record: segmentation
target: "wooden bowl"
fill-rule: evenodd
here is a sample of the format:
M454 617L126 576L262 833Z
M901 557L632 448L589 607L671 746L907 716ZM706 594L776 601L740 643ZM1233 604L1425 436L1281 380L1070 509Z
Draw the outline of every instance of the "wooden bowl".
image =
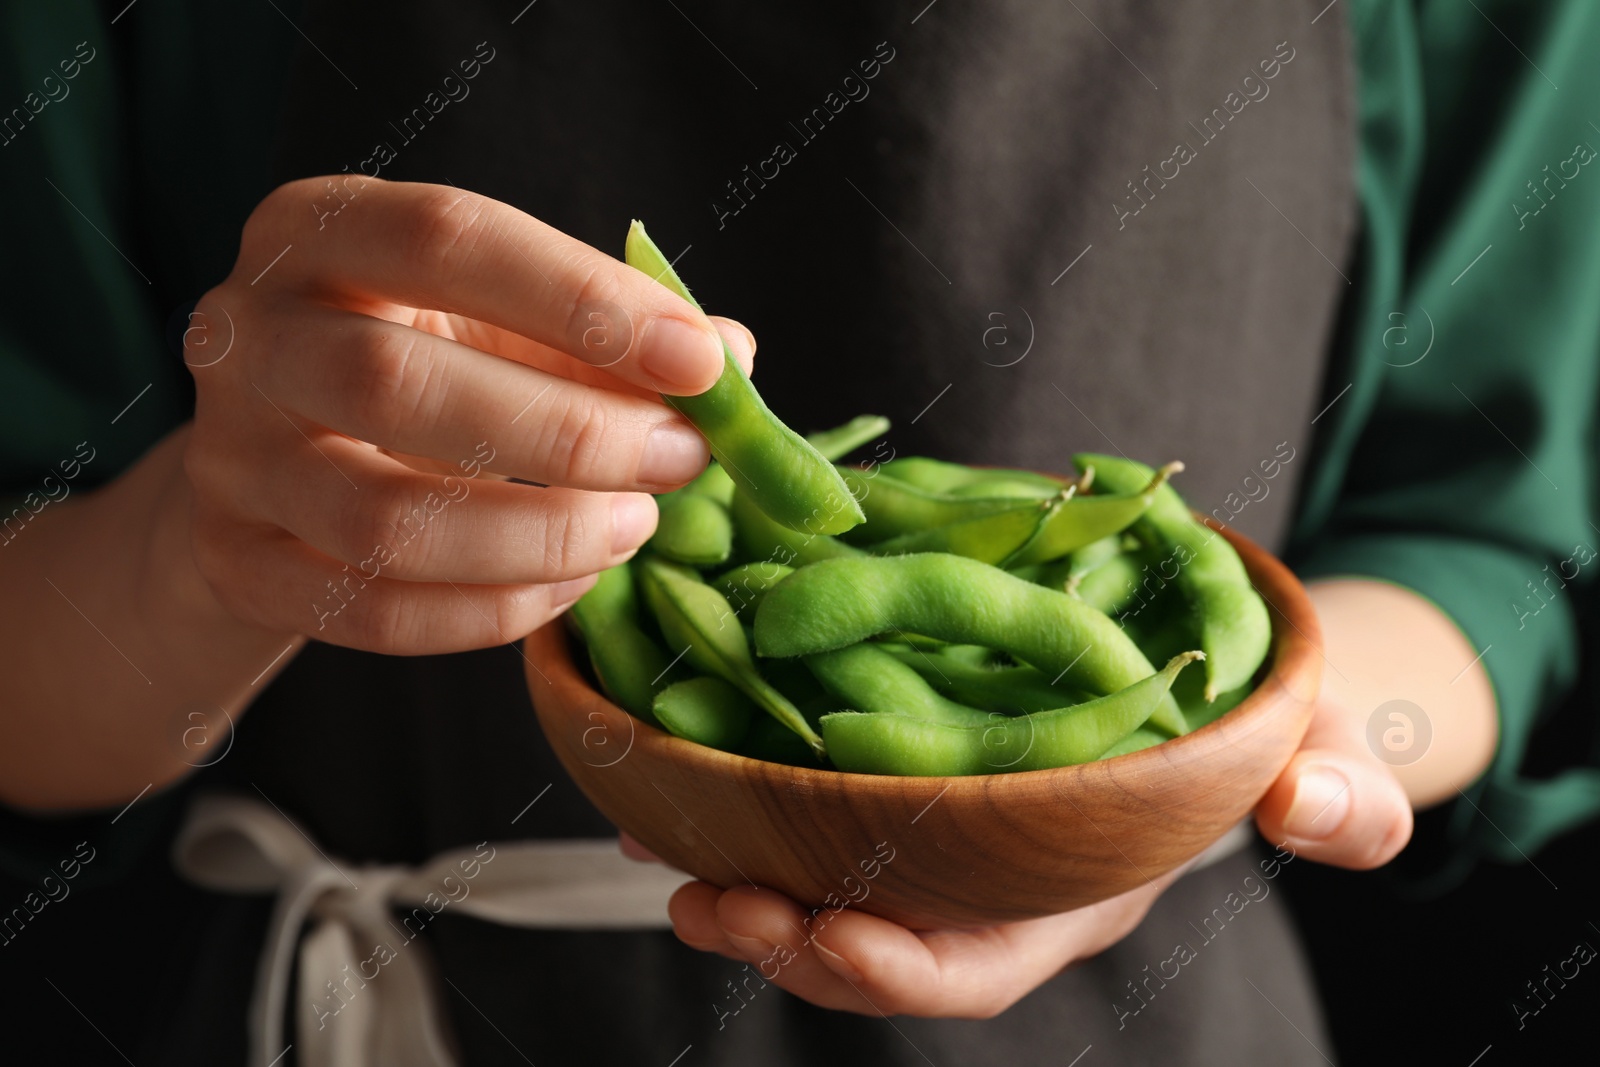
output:
M1292 757L1305 731L1321 681L1320 628L1304 588L1286 567L1254 543L1224 528L1272 613L1274 640L1266 679L1238 708L1191 734L1115 759L1049 770L967 777L889 777L772 764L703 747L641 723L595 690L576 667L559 619L530 635L525 642L529 686L540 724L567 772L602 814L672 865L720 887L753 884L776 889L810 909L853 906L917 929L977 926L1024 920L1075 909L1128 891L1198 855L1250 812Z

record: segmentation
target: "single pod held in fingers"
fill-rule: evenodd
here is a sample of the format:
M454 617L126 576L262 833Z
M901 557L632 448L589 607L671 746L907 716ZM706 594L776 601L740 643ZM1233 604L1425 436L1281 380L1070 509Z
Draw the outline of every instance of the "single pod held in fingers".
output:
M786 528L833 535L864 522L863 512L832 465L818 450L777 418L769 409L724 342L724 368L717 382L707 391L694 396L663 395L663 400L686 416L707 439L711 452L742 492L746 492L765 514ZM698 304L638 220L633 220L625 243L625 261L698 308Z

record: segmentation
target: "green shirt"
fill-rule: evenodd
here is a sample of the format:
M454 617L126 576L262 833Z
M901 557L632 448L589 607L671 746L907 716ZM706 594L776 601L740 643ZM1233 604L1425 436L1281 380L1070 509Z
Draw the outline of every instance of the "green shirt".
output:
M1419 591L1455 620L1483 660L1497 699L1502 735L1491 769L1453 813L1451 835L1460 845L1455 870L1477 853L1513 862L1600 810L1600 771L1586 764L1539 782L1520 774L1531 735L1574 683L1579 661L1578 618L1594 587L1596 380L1600 370L1600 166L1595 166L1600 70L1592 51L1600 36L1600 6L1588 3L1484 4L1359 0L1349 11L1360 65L1360 195L1365 229L1343 332L1342 365L1333 367L1314 469L1306 485L1289 559L1302 577L1362 574ZM1423 709L1442 721L1449 707Z

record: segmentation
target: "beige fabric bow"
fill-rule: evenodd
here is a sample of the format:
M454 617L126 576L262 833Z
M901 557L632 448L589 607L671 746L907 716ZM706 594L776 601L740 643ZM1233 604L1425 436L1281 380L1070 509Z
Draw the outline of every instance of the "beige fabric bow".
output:
M280 811L247 797L209 794L198 796L174 845L174 865L191 882L224 893L277 893L277 901L258 968L250 1013L250 1067L270 1067L288 1050L282 1026L291 965L298 949L296 1036L300 1062L308 1067L457 1067L454 1043L441 1008L436 970L420 934L436 915L448 911L515 926L575 929L667 929L667 899L689 876L660 865L634 862L620 855L615 839L566 839L488 843L439 855L421 867L354 865L333 860ZM302 941L302 925L313 924Z

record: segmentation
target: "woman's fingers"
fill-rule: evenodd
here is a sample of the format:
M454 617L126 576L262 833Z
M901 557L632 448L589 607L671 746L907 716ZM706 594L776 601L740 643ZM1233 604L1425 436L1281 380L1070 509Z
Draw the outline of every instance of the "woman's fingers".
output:
M1263 799L1256 811L1257 825L1270 842L1288 842L1298 853L1321 863L1355 869L1371 869L1389 862L1408 843L1413 825L1412 807L1403 789L1384 763L1369 751L1364 733L1325 703L1319 707L1300 750Z
M704 437L656 394L694 394L709 388L727 367L726 351L748 368L755 343L747 330L727 319L715 322L648 276L503 204L454 189L352 177L291 183L274 191L250 216L233 274L203 298L197 313L230 329L222 352L198 351L204 332L184 336L196 384L196 415L184 462L196 495L193 548L216 595L248 621L358 647L399 654L448 651L516 640L551 617L592 583L592 574L630 556L653 533L657 512L648 494L678 487L702 472L710 456Z
M756 342L753 333L741 323L734 320L718 316L711 316L710 319L747 376L753 374L753 362L756 349Z
M665 864L663 860L626 832L619 832L619 849L624 856L639 862L647 862Z
M353 178L336 219L321 219L308 207L326 200L327 178L291 182L274 191L253 215L245 230L239 269L252 272L271 265L273 284L347 302L378 301L449 312L492 323L652 389L679 395L699 394L715 383L723 364L722 341L704 314L643 273L503 203L452 187Z
M396 309L392 320L467 344L482 351L585 384L651 400L659 400L658 391L613 375L603 365L578 362L554 349L494 325L440 312ZM755 344L753 334L739 322L718 316L709 316L747 376L752 373Z
M451 461L470 457L485 443L495 451L494 469L530 481L592 490L663 490L683 484L704 469L710 454L704 439L689 422L660 402L584 384L483 352L466 344L386 320L330 308L309 307L273 322L276 356L255 364L245 401L269 403L351 437L400 452Z
M631 557L655 530L656 502L644 493L596 493L560 488L539 488L458 472L444 475L419 472L363 443L309 426L306 439L285 439L275 463L262 469L248 487L228 482L225 468L197 475L218 497L233 503L241 516L281 527L322 553L365 574L402 581L489 584L549 583L590 575Z
M724 891L696 881L677 892L669 909L678 937L690 946L746 960L762 979L820 1006L872 1015L908 1014L932 1017L988 1018L1000 1012L1071 963L1104 950L1135 927L1159 894L1176 876L1175 872L1139 889L1085 909L1032 921L971 930L913 932L892 922L848 908L835 913L806 911L776 891L743 886Z
M225 608L241 620L273 630L303 633L327 643L395 655L445 654L514 642L556 616L595 583L594 575L554 584L494 585L401 582L381 576L367 578L358 566L349 566L319 553L291 535L263 525L245 523L212 508L196 504L194 549L196 564ZM261 574L271 574L272 581L259 581Z

